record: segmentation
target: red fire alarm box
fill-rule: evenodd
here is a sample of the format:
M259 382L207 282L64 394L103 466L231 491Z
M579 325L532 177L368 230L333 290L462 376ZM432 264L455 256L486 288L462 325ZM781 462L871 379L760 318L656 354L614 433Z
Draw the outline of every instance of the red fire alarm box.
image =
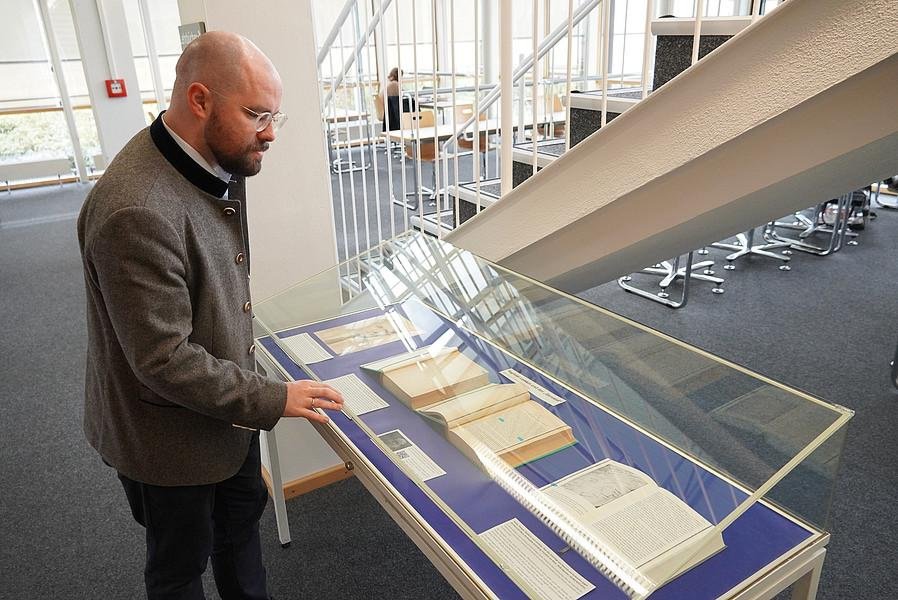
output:
M127 96L125 81L122 79L113 79L105 81L108 97L113 98Z

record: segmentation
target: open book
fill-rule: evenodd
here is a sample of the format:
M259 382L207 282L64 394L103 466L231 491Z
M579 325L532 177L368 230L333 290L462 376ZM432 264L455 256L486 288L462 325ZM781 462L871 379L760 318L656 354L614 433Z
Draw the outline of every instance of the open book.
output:
M451 442L469 457L476 458L471 448L475 440L513 467L545 456L575 443L571 428L538 402L532 400L526 387L521 384L489 384L486 371L454 348L449 348L437 353L420 353L391 362L381 361L362 366L379 374L382 385L421 415L438 423Z
M604 546L658 585L670 580L725 548L722 536L711 523L675 495L659 486L648 476L637 469L606 459L545 486L542 491L553 500L568 514L581 524Z
M473 440L477 440L506 462L513 467L538 459L575 443L571 427L536 401L532 400L526 387L521 384L490 384L447 400L418 409L420 413L443 424L450 440L465 453L471 456L470 448Z

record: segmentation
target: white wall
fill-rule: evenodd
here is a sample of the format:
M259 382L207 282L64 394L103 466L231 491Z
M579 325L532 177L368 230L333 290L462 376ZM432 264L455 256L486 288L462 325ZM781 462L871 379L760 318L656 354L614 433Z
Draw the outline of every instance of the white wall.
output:
M325 143L321 130L321 113L318 94L318 79L310 1L271 0L258 9L251 9L247 3L234 0L205 0L207 30L227 30L242 34L258 45L276 65L284 81L284 98L281 108L290 118L265 158L261 175L247 179L247 190L253 271L252 291L255 298L259 300L336 264L336 246Z
M132 56L127 24L121 0L106 0L102 3L113 62L117 70L116 77L125 80L128 96L123 98L108 98L104 81L113 77L107 57L96 0L69 0L91 102L93 108L100 144L106 159L111 160L133 135L146 126L140 97L136 71Z
M245 36L261 47L278 69L284 82L284 99L280 109L290 117L266 157L260 174L246 180L252 263L252 293L256 302L336 264L337 258L329 175L324 138L322 134L315 45L310 0L271 0L259 6L233 0L179 0L182 23L205 21L207 30L228 30ZM282 476L286 482L342 463L304 419L284 419L277 427Z

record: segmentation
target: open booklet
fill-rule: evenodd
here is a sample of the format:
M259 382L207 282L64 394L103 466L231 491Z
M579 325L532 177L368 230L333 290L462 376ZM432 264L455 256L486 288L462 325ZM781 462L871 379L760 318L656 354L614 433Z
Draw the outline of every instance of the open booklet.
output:
M683 501L667 490L658 486L650 477L637 469L606 459L545 486L541 491L552 499L569 515L582 524L605 546L658 585L670 580L725 548L721 533L708 521Z
M477 460L470 447L477 441L513 467L537 459L574 444L575 440L569 426L539 403L531 399L529 392L523 384L490 384L486 371L455 348L444 348L437 352L418 352L393 360L379 361L362 367L378 374L382 385L403 402L427 418L439 423L450 441L471 458Z

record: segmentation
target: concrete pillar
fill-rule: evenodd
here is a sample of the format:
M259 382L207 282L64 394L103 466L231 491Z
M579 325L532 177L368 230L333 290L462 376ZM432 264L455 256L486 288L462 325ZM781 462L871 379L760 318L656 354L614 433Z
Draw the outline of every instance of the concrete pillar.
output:
M90 98L94 113L100 144L107 161L111 160L133 135L146 126L136 73L122 0L104 0L101 4L94 0L69 0ZM108 98L105 81L112 78L124 79L128 96L121 98ZM99 10L100 5L103 9L102 20Z

